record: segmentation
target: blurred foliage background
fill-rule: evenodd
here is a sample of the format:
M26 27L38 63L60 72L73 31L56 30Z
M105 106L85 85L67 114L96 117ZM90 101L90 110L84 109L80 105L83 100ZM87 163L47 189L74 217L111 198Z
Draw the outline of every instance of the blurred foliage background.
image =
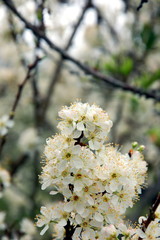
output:
M58 112L61 107L79 99L83 102L96 103L108 112L114 124L110 133L109 141L120 145L121 151L126 152L131 148L130 142L136 141L146 146L145 153L145 158L148 163L148 174L147 187L143 192L140 200L134 207L128 211L127 216L131 221L137 221L138 217L147 213L159 189L160 177L160 104L156 98L160 97L160 1L151 0L143 5L141 9L137 11L140 1L122 0L95 0L91 1L83 0L14 0L13 2L17 10L30 22L62 49L66 50L72 56L96 71L112 77L127 85L152 94L155 98L149 99L143 94L138 94L123 89L119 89L112 85L93 76L89 76L70 61L66 61L60 54L52 49L42 40L34 35L9 9L5 0L0 2L0 18L1 22L0 43L0 116L9 115L16 98L19 84L24 81L28 68L28 64L32 64L38 56L43 58L33 70L33 74L23 87L22 95L17 105L14 120L14 126L7 135L5 143L1 152L1 167L7 169L11 176L11 185L7 189L2 186L3 196L0 200L0 210L6 213L7 232L0 227L0 233L1 237L5 235L8 239L22 239L20 234L15 238L12 235L17 233L24 218L27 218L34 222L34 218L39 212L41 206L59 200L62 196L48 198L48 191L42 191L38 176L41 172L43 151L46 138L57 133ZM49 232L43 238L39 236L38 229L26 239L52 239Z

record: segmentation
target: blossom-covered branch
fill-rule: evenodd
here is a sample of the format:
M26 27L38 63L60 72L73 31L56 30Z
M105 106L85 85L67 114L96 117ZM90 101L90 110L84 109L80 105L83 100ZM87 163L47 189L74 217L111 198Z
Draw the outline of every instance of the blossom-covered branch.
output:
M55 44L41 31L35 26L25 19L16 8L11 0L3 0L4 4L24 23L26 27L27 28L31 30L35 36L44 40L50 47L52 49L59 53L64 60L67 60L73 63L79 68L86 74L98 79L99 79L112 86L116 88L131 92L140 96L144 96L144 97L156 100L156 101L160 101L160 95L155 93L151 91L147 91L130 85L110 76L105 75L98 71L94 70L94 69L89 67L78 60L72 57L68 54L62 49Z
M44 164L41 177L42 191L50 186L50 195L55 195L59 192L63 197L63 201L49 206L44 206L40 209L41 214L37 216L37 226L43 228L40 234L43 235L48 229L52 221L54 223L53 230L55 233L55 239L68 240L86 240L90 239L94 240L115 239L137 240L142 233L140 229L124 226L123 215L128 207L132 207L141 192L141 188L144 186L147 167L147 163L144 161L142 153L144 146L138 146L138 143L133 143L133 150L126 154L120 153L118 149L111 144L106 144L112 124L108 114L99 107L95 105L90 105L86 103L76 102L69 107L63 107L59 114L61 120L58 125L60 133L46 140L46 144L44 152ZM125 238L118 238L121 236Z
M151 223L151 222L155 220L156 216L155 213L157 209L160 204L160 192L157 197L155 202L150 209L150 210L149 214L147 218L142 219L142 231L145 233L148 227ZM140 237L139 237L139 240L144 239Z

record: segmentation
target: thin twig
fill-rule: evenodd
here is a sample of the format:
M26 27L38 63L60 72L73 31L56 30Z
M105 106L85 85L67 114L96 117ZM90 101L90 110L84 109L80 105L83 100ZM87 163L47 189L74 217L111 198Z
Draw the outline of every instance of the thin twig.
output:
M63 63L64 59L62 55L59 61L56 66L56 70L55 68L54 73L51 81L49 85L48 90L46 94L46 96L44 100L43 106L43 110L42 114L44 118L47 110L50 102L54 87L57 82L59 78L59 76L61 72L62 66L63 68ZM80 25L82 22L86 12L91 6L92 8L92 2L91 0L87 0L87 1L84 7L83 8L79 18L77 22L74 27L73 31L70 36L68 41L64 49L64 51L68 51L71 46L73 42L73 40L78 30Z
M140 96L143 96L147 98L153 99L157 101L160 101L160 95L156 94L158 95L155 94L151 91L146 91L140 88L135 87L120 81L120 80L117 79L110 76L107 76L89 67L76 59L72 57L63 50L56 45L45 35L40 31L33 25L24 18L14 6L11 0L2 0L7 7L25 24L26 28L30 29L34 34L36 36L39 38L42 38L50 47L52 49L59 53L64 59L69 61L73 63L84 72L88 75L90 75L107 83L116 88L121 89L125 91L131 92Z
M31 73L36 67L38 63L42 58L37 57L35 61L32 64L28 65L28 68L27 73L23 81L19 84L16 96L10 113L9 118L11 120L13 120L15 115L15 112L21 97L23 89L26 83L30 78L32 76ZM0 144L0 154L1 154L3 147L6 141L7 135L8 134L4 135L1 139Z
M39 128L41 125L43 113L42 115L42 104L44 99L42 98L38 84L38 64L35 69L35 73L33 78L32 76L32 81L30 81L32 90L33 98L34 114L35 120L35 124L37 128L38 131L41 129ZM46 30L44 21L44 17L45 1L47 0L40 0L42 1L35 0L36 8L36 19L37 23L36 24L38 29L45 34L45 30ZM37 50L41 49L41 38L37 38L35 42L36 42L35 51L35 60L37 57Z
M20 169L22 165L23 166L29 158L29 153L25 152L27 153L22 154L22 156L20 156L20 158L15 162L10 163L11 168L9 172L10 172L10 174L12 177L16 174L19 169L19 167Z
M138 7L137 6L137 11L139 11L143 6L143 4L148 2L148 0L141 0L141 1Z
M19 101L20 100L23 89L26 83L30 78L31 77L31 73L36 67L40 60L41 62L42 58L37 57L33 63L29 65L28 64L28 68L26 76L22 82L21 84L20 82L17 93L12 109L10 115L12 120L14 118L15 112L18 105Z
M147 220L142 223L143 227L142 225L142 231L145 233L146 230L149 225L153 220L154 222L155 217L155 213L160 203L160 193L159 193L154 204L152 206L150 210L149 214L147 218ZM139 240L143 239L140 237L139 237Z

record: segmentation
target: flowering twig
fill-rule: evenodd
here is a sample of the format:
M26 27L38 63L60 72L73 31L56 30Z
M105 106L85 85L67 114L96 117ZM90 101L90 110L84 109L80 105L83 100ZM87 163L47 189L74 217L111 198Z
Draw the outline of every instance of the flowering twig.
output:
M72 57L68 54L62 49L56 45L42 32L35 26L26 20L17 10L13 4L11 0L3 0L4 4L24 23L26 27L27 28L31 30L35 36L44 40L50 47L52 49L59 53L64 60L67 60L73 63L84 72L88 75L90 75L105 82L105 83L109 84L114 87L117 88L121 89L125 91L131 92L140 96L144 96L147 98L153 99L157 101L160 101L160 97L157 93L157 95L151 91L146 91L140 88L135 87L125 83L117 79L110 76L105 75L89 67L76 59Z
M143 221L142 226L143 224L142 228L142 231L145 233L146 230L149 225L155 218L155 213L160 203L160 194L159 192L155 202L150 209L149 216L148 214L147 220ZM140 237L139 237L139 240L143 239Z
M24 87L26 83L31 77L31 75L32 77L31 72L34 70L38 63L42 58L37 57L33 63L29 65L28 66L27 74L26 75L23 81L19 85L15 99L9 116L9 119L12 120L14 119L16 109L20 100L22 93ZM6 141L7 134L5 135L1 138L0 147L0 154L1 154L3 147Z
M148 2L148 0L141 0L141 1L138 7L137 6L137 11L139 11L143 6L143 4Z

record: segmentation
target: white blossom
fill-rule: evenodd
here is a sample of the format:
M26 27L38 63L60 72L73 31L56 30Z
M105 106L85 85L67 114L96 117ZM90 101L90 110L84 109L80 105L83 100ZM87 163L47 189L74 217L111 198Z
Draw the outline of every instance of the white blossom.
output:
M14 123L13 120L10 119L8 115L3 115L0 119L0 136L4 136L8 133L8 129L13 127Z
M6 190L4 189L10 186L10 182L11 180L9 172L5 169L0 166L0 182L1 186L0 191L0 199L3 195L3 191Z
M27 151L32 149L36 146L37 146L40 141L40 140L38 136L35 128L26 128L28 129L24 130L20 136L19 141L18 139L18 143L21 149Z
M29 235L34 235L36 233L36 229L33 222L29 219L27 218L26 218L22 219L20 230L22 231L20 232L22 232Z
M4 230L6 227L5 219L6 215L6 213L1 211L0 214L0 230Z

